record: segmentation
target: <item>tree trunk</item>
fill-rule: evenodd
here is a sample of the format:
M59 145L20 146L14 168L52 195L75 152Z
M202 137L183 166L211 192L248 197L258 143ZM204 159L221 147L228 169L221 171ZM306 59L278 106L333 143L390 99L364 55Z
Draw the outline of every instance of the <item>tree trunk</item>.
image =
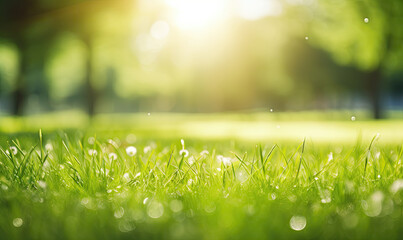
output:
M87 49L86 69L85 82L85 93L87 101L87 112L89 116L93 116L95 112L96 102L97 99L96 92L93 86L93 54L92 50L93 50L92 42L89 36L83 39Z
M20 116L22 115L26 97L26 86L27 68L28 62L27 60L28 56L28 51L27 46L24 40L20 38L15 41L16 44L19 52L19 66L14 89L12 94L13 102L12 114L15 115Z
M369 98L372 106L372 110L373 118L375 119L379 119L383 118L382 107L381 89L382 87L382 77L381 68L379 67L368 73L368 80L367 78Z

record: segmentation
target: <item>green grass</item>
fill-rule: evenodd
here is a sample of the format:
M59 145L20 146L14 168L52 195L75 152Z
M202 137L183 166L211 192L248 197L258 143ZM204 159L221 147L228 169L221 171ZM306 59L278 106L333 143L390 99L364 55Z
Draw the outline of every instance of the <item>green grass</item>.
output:
M403 188L402 147L399 136L395 136L396 141L384 141L384 134L377 137L370 132L354 131L354 138L347 141L319 141L309 135L293 140L256 137L245 138L229 134L210 138L200 135L203 129L194 129L196 135L184 131L181 126L189 121L177 121L178 127L162 127L149 123L145 127L150 129L142 132L138 122L129 129L127 122L121 125L95 124L86 130L44 130L43 134L34 131L0 134L0 239L399 239L403 232ZM401 125L401 122L339 122L341 129L350 128L354 124L382 130L389 124ZM211 119L210 124L227 123L237 128L252 126L256 119L246 124L238 119L224 120ZM298 129L299 123L281 121L280 125ZM180 135L184 136L184 147L190 154L186 157L179 154L183 148ZM130 157L125 150L130 146L136 147L137 153ZM166 126L175 122L163 121ZM330 122L316 122L325 125Z

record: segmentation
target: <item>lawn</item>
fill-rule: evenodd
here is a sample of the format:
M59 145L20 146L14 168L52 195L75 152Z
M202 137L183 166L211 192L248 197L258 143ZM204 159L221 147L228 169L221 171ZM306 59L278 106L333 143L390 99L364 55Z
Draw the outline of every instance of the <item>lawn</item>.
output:
M66 116L41 116L26 118L3 118L0 137L0 238L5 239L399 239L403 232L403 177L402 164L403 122L395 120L373 122L359 116L351 122L350 116L338 115L325 120L307 116L302 119L289 115L246 114L208 115L169 115L151 114L129 116L100 116L92 120L78 114L74 119L64 120Z

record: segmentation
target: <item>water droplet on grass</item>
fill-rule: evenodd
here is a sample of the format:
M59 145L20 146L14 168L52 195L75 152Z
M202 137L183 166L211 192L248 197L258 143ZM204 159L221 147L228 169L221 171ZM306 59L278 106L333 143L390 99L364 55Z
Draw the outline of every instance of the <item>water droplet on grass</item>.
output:
M115 153L111 153L108 155L109 161L113 161L117 159L117 154Z
M16 155L18 152L17 148L15 146L11 146L10 149L13 155Z
M294 231L299 231L303 230L306 226L306 218L303 216L293 216L290 220L290 225L291 229L296 230Z
M179 151L179 153L181 156L188 157L189 153L189 151L185 149L183 149Z
M42 189L46 189L47 185L46 182L42 181L43 180L38 180L37 182L40 188L41 186Z
M390 192L394 194L395 194L399 191L403 189L403 179L397 179L397 181L396 179L390 187Z
M119 230L122 232L129 232L135 229L136 227L133 221L129 221L125 220L127 221L123 221L119 223Z
M23 220L20 218L17 218L13 219L13 226L16 227L21 227L23 224Z
M367 18L364 18L364 21L365 23L369 23L369 18L365 17Z
M128 156L132 157L137 153L137 149L135 147L131 146L130 146L126 148L126 152Z
M115 218L119 218L118 219L123 217L124 213L125 212L123 207L118 208L116 211L115 209L114 216Z
M163 215L164 211L164 208L162 204L158 202L153 202L148 206L147 211L147 213L149 217L154 218L159 218Z
M363 200L361 204L365 214L370 217L375 217L380 215L382 211L382 203L384 199L384 194L380 191L376 191L376 192L371 195L371 196L367 201Z
M205 211L205 212L209 213L213 213L216 209L216 207L214 203L210 203L206 205L204 209Z
M89 137L88 140L87 140L90 145L93 145L95 142L95 138L93 137Z
M182 211L183 207L183 205L181 201L179 200L175 200L177 199L173 200L170 203L170 207L173 212L178 212Z
M356 117L355 116L351 116L351 121L355 121L356 119Z

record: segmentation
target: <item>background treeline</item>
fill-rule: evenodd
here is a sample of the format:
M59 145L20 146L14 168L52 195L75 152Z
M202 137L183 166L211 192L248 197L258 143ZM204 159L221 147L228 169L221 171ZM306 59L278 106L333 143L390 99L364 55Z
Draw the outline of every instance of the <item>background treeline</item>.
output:
M375 118L384 118L383 109L403 109L403 2L399 0L337 0L316 1L312 0L253 0L248 3L270 2L279 11L273 11L254 19L245 19L231 11L225 19L219 19L202 28L196 25L185 30L175 23L172 8L166 1L102 0L30 0L18 1L0 0L0 114L12 114L19 115L69 109L82 109L91 114L109 112L153 112L158 111L203 112L234 111L250 109L274 110L339 109L371 109ZM240 1L225 1L226 13Z

